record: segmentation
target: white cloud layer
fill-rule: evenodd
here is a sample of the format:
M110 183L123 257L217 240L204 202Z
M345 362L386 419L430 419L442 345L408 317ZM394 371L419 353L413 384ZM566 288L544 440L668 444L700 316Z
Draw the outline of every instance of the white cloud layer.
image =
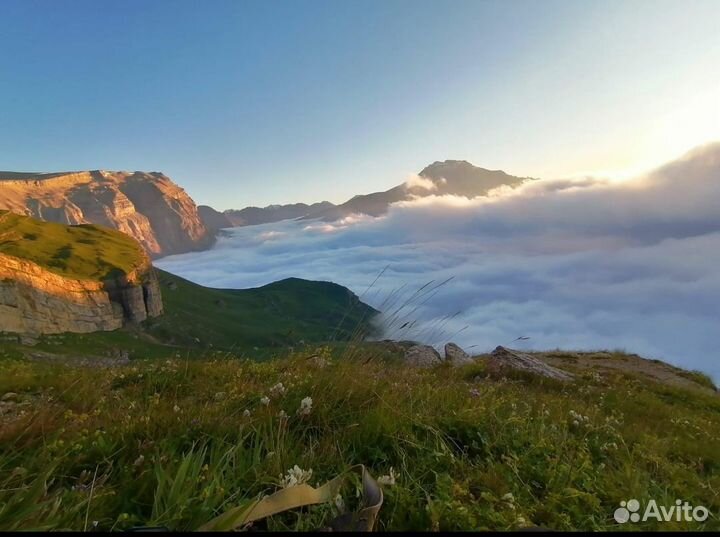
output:
M353 217L334 224L286 222L234 229L210 251L168 257L156 262L160 267L205 285L238 288L259 286L289 276L336 281L361 295L384 268L388 268L362 299L386 312L389 336L419 339L439 346L450 339L479 352L527 335L530 339L513 345L526 348L607 349L620 348L694 369L701 369L720 379L720 193L720 143L702 148L639 179L621 182L590 178L534 181L514 190L502 189L485 198L468 199L449 196L431 196L397 204L382 218ZM399 304L427 281L441 282L453 279L436 290L430 286L393 320L391 303Z

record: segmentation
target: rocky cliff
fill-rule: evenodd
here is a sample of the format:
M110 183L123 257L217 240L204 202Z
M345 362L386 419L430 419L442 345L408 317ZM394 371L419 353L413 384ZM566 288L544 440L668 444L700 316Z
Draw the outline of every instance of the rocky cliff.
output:
M0 172L0 208L48 221L66 224L95 223L122 231L137 240L151 256L155 257L207 248L214 242L214 232L206 227L199 214L197 207L188 194L165 175L157 172L116 172L95 170L91 171L43 174Z
M67 332L83 333L118 329L127 322L138 322L162 314L163 307L159 284L149 260L133 272L101 281L73 279L49 271L30 261L0 253L0 331L34 335Z

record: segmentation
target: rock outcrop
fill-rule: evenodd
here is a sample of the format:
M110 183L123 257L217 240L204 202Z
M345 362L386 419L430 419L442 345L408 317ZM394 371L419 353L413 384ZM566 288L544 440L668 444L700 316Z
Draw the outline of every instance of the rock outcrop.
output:
M135 238L151 256L155 257L207 248L214 242L214 232L203 223L196 205L187 193L161 172L116 172L95 170L91 171L43 174L0 172L0 208L44 220L66 224L94 223L119 230Z
M414 367L426 368L434 366L441 363L443 361L440 355L432 346L418 344L412 346L406 350L404 358L407 365Z
M513 350L498 346L491 354L487 362L488 371L498 373L502 373L508 370L516 370L526 372L561 381L569 381L573 379L573 375L549 365L535 357L529 354Z
M117 329L127 322L138 322L162 314L163 308L159 284L149 260L132 273L102 281L72 279L46 270L32 262L0 253L0 331L35 335L68 332L84 333Z
M454 366L459 366L475 362L473 358L459 346L455 343L449 342L444 346L445 360Z

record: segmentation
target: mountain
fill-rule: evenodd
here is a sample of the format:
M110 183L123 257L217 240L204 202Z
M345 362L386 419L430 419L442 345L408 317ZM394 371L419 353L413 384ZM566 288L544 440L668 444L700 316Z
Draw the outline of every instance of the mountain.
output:
M215 231L226 228L229 228L234 226L233 222L225 214L218 211L209 206L203 205L198 205L198 212L203 223L208 230Z
M214 233L203 222L194 202L187 193L164 174L156 172L95 171L86 171L36 174L32 173L0 172L0 208L48 221L69 224L95 223L119 230L138 240L148 253L153 257L204 249L214 243Z
M502 186L514 187L531 178L522 178L509 175L502 171L496 171L479 168L465 161L447 160L442 162L437 161L423 169L416 178L386 191L355 196L341 205L336 205L326 201L310 205L302 203L286 205L271 205L263 208L249 207L239 210L226 210L223 214L209 207L203 209L204 218L208 225L225 226L227 220L235 227L270 223L288 219L321 219L325 221L334 221L356 213L377 216L385 214L392 203L433 195L453 195L471 198L486 195L489 190Z
M270 223L283 220L299 218L313 213L332 209L335 205L326 201L310 204L300 203L284 205L271 205L263 208L251 206L240 210L228 210L223 213L228 220L236 227Z
M117 329L127 322L140 322L162 314L163 308L159 284L149 258L139 244L130 237L118 231L94 225L69 226L41 221L6 211L0 211L0 326L1 330L33 335L64 332L91 332Z
M442 162L437 161L423 169L416 178L410 180L387 191L355 196L343 204L308 213L302 219L321 219L325 221L334 221L352 214L364 214L372 216L380 216L386 213L392 203L433 195L449 195L462 196L470 198L487 195L490 190L502 186L514 187L530 179L511 176L502 171L489 170L477 167L466 161L447 160Z

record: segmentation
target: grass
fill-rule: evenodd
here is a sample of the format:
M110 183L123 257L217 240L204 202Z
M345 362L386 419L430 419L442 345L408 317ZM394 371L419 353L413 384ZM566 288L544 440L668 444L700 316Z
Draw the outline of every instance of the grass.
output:
M283 474L295 465L313 471L311 484L327 480L357 464L366 464L374 476L397 474L395 485L387 486L378 525L384 530L505 530L537 525L560 530L663 529L719 529L720 496L720 398L703 392L665 386L625 373L584 374L573 384L550 383L537 377L487 379L482 362L459 368L407 369L390 358L372 360L374 346L367 346L364 355L333 357L329 348L312 349L325 361L320 363L299 352L267 363L228 357L191 360L140 360L122 368L104 369L42 364L7 358L0 361L0 393L16 392L16 405L7 405L0 430L0 529L122 530L137 525L162 525L174 530L195 529L227 508L277 490ZM705 523L655 522L618 526L611 517L620 502L632 498L671 506L677 498L707 507L713 515ZM318 506L276 516L254 526L273 530L322 528L335 514L333 506ZM312 397L312 413L297 414L302 398ZM347 504L357 501L351 486L342 493ZM286 392L271 397L271 387L281 381ZM267 407L260 400L270 395Z
M123 233L100 226L88 224L70 226L49 222L45 222L6 211L0 211L0 253L29 260L54 273L70 278L88 280L102 280L131 272L146 259L141 247L136 241Z
M0 343L0 356L20 356L24 353L37 351L72 357L107 357L119 350L127 351L131 359L158 359L184 357L198 358L213 353L233 352L236 356L248 356L254 359L266 359L287 351L289 347L300 348L321 343L337 346L352 339L357 340L373 332L372 320L377 311L362 302L346 288L329 282L318 282L292 278L253 289L229 290L206 288L155 268L161 284L165 313L161 317L150 319L139 326L129 326L115 331L84 334L68 333L38 337L38 344L30 349L9 340Z
M166 314L146 324L146 331L162 341L185 346L205 346L212 344L213 348L240 351L254 351L254 347L280 347L349 339L362 336L372 331L370 321L377 312L362 302L346 288L330 282L320 282L291 278L252 289L209 289L158 269Z

